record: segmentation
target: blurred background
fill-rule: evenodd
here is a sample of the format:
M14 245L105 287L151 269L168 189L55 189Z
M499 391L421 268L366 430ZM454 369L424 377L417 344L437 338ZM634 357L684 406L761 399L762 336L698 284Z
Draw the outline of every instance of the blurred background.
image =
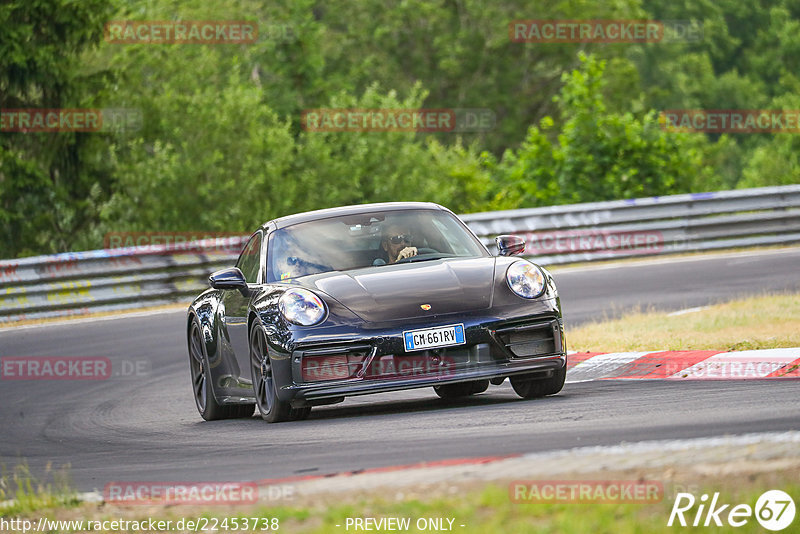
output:
M86 108L134 110L135 122L97 132L0 132L0 259L102 247L106 232L169 231L248 232L270 218L299 211L362 202L427 200L440 203L460 213L796 183L800 183L800 142L795 134L735 134L673 133L659 125L659 111L673 109L800 109L800 3L787 0L634 0L537 2L505 0L310 1L116 0L4 0L0 5L0 105L1 109ZM475 108L492 110L494 127L479 132L313 132L300 126L304 109L343 108ZM519 43L509 39L509 22L519 19L644 19L689 21L702 29L702 38L652 43ZM245 20L258 24L258 38L251 44L118 44L104 37L104 27L112 20Z

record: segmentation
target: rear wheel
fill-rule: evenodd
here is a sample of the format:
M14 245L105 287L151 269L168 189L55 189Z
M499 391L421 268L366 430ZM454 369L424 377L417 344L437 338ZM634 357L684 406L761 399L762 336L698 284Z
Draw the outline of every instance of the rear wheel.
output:
M544 379L532 377L529 375L510 376L510 381L513 389L520 397L528 399L537 398L555 394L561 391L565 382L566 372L566 365L554 372L552 376Z
M250 338L250 356L252 381L257 405L262 418L266 421L271 423L285 421L306 419L309 415L312 407L292 408L290 403L280 400L277 394L277 388L273 371L273 363L268 353L266 335L263 329L259 326L254 326L251 331Z
M440 398L447 399L463 397L484 392L488 389L489 384L489 380L480 380L476 381L451 384L446 384L438 386L434 386L434 390Z
M253 416L253 404L235 405L222 405L217 402L213 392L207 357L199 325L193 321L189 334L189 358L194 397L198 411L205 421Z

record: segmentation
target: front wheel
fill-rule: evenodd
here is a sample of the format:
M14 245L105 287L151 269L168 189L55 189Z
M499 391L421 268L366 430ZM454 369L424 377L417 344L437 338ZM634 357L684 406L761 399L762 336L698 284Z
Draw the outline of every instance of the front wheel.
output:
M266 335L263 328L259 326L253 326L250 337L250 352L251 374L256 402L262 417L266 421L272 423L285 421L305 419L310 413L311 407L297 408L292 408L290 403L280 400L277 394L277 388L273 371L273 363L268 353Z
M510 380L513 390L521 397L527 399L538 398L555 394L561 391L565 382L566 374L566 365L554 372L552 376L544 379L538 378L533 378L529 375L523 375L511 376Z

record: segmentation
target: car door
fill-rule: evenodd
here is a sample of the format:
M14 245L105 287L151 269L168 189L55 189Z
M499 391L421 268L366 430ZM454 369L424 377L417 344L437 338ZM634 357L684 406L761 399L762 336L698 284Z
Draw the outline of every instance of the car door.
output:
M246 296L237 290L225 290L222 299L224 306L224 322L229 338L230 345L235 357L235 363L238 368L237 377L240 382L249 380L250 376L249 363L249 335L247 324L250 296ZM263 233L259 230L250 239L241 253L236 265L242 272L249 287L261 283L261 250L263 238Z

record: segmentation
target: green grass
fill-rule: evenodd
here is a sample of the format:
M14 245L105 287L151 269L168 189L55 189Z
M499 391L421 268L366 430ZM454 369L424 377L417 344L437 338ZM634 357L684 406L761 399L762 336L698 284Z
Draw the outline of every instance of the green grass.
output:
M387 490L343 504L308 498L306 505L271 507L257 506L248 510L209 508L191 510L180 506L149 508L146 512L134 506L111 509L93 504L83 504L77 509L71 504L53 507L54 499L28 499L25 505L6 515L36 517L41 514L53 518L104 520L122 517L133 520L151 518L175 520L182 517L252 517L279 518L280 532L316 534L354 532L353 528L345 530L346 518L385 517L410 518L412 527L407 532L418 532L414 525L419 518L453 518L453 533L523 533L596 534L680 532L710 532L706 527L670 527L666 525L674 501L666 483L664 501L651 504L622 504L532 503L518 504L511 501L507 484L493 483L478 490L452 487L450 492L428 498L402 496L399 490ZM800 501L800 485L795 469L783 474L770 473L767 477L747 476L702 481L702 488L694 491L696 498L702 493L720 492L720 503L755 505L758 496L768 489L782 489ZM742 533L764 531L753 517L746 526L734 529ZM685 515L690 521L697 507ZM727 527L715 531L735 530ZM334 498L348 499L345 494Z
M567 331L567 345L570 350L612 352L651 350L743 350L794 347L800 347L800 295L796 294L765 295L716 304L700 310L678 315L654 311L627 314L618 319L598 321Z
M54 470L48 467L44 475L53 477L53 482L46 483L38 480L31 474L27 464L23 462L9 471L4 465L0 479L0 502L7 503L0 507L0 517L12 517L27 513L38 512L50 509L62 509L79 506L80 502L75 491L71 489L68 473L68 469Z
M656 504L515 504L510 501L507 487L492 484L482 490L429 501L412 500L399 502L367 501L355 505L339 506L324 511L324 524L306 530L302 524L292 525L291 532L327 533L344 532L344 528L336 528L336 524L344 525L346 517L411 517L413 523L420 517L455 518L453 532L474 533L527 533L531 532L577 534L676 532L676 528L682 532L709 532L705 527L666 527L673 501L671 496ZM768 488L754 488L746 484L742 487L721 491L721 502L754 505L759 495ZM734 529L738 532L763 532L763 528L752 518L745 527ZM800 498L800 484L796 482L778 488ZM717 491L712 487L703 491Z

